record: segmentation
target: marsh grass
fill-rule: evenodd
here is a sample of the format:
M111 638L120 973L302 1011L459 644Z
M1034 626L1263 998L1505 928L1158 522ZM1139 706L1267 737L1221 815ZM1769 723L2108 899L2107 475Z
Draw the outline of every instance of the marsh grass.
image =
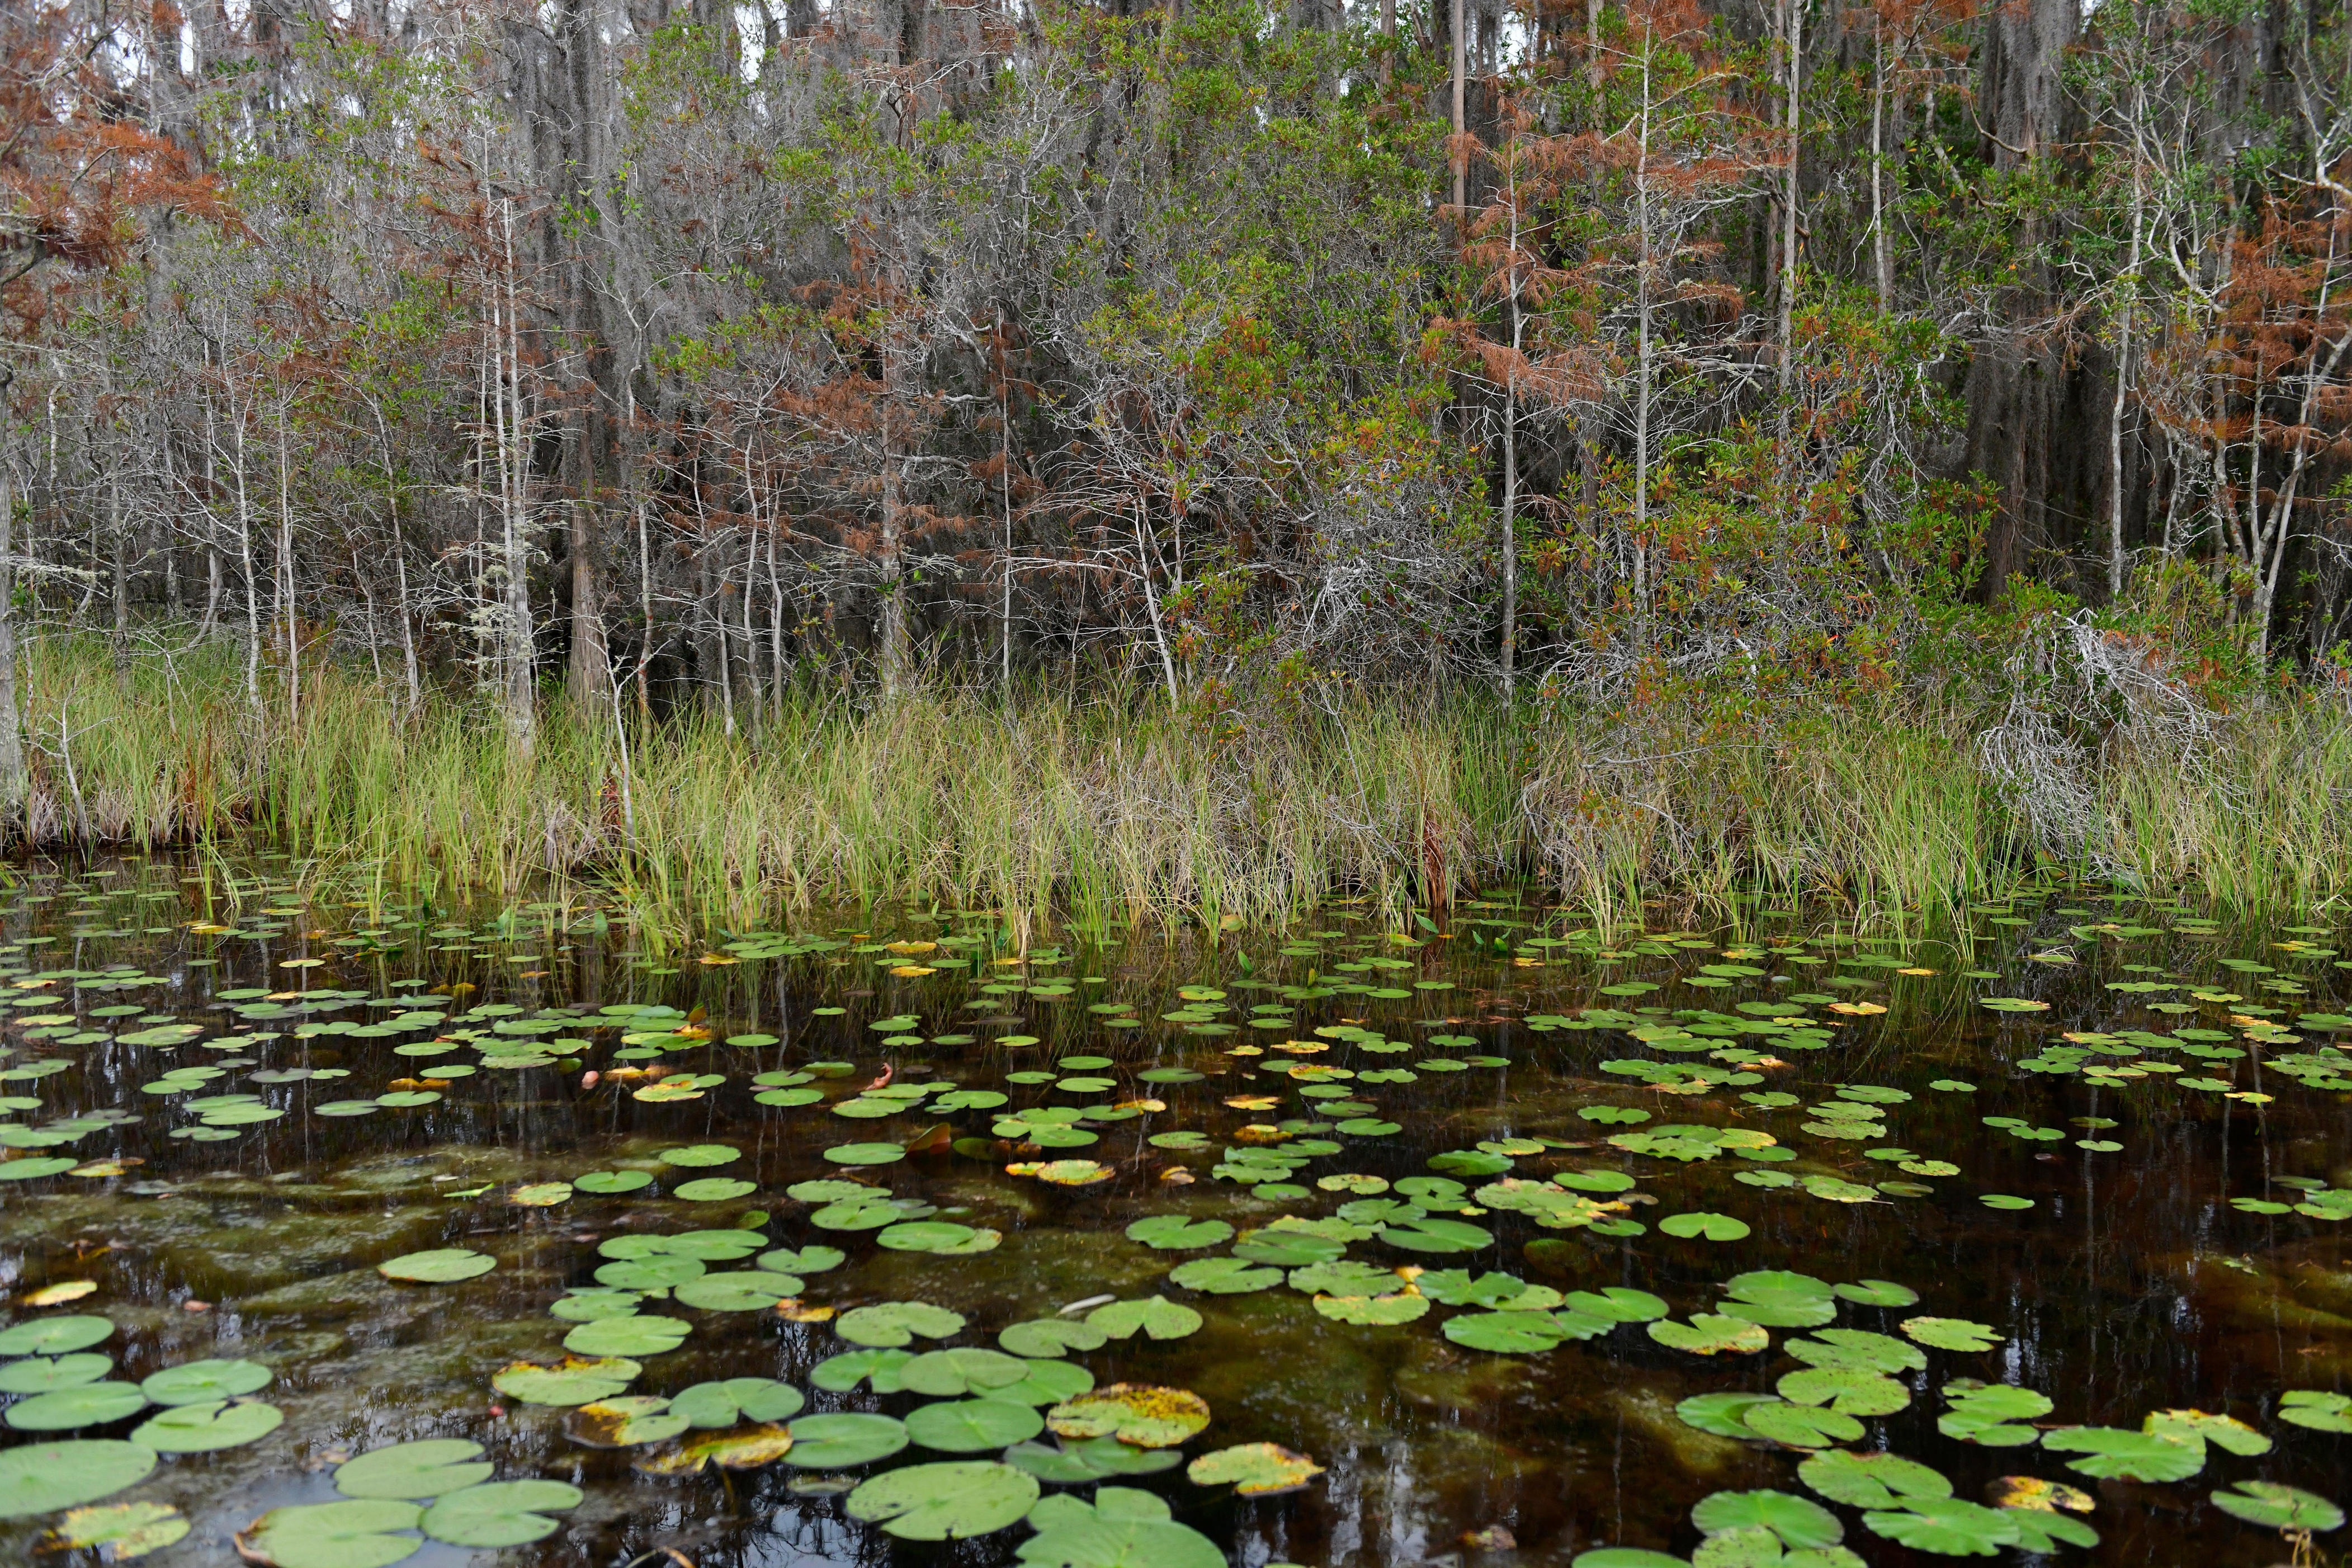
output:
M1433 702L1363 699L1340 710L1209 726L1142 696L934 691L875 708L797 694L732 736L700 718L632 731L625 770L609 720L552 700L528 755L462 697L436 698L417 713L360 672L316 669L296 716L274 697L256 714L230 662L199 656L119 675L96 645L48 644L28 658L26 720L35 775L25 823L36 842L195 843L284 850L316 868L363 868L408 885L507 892L579 878L652 928L754 927L812 906L908 902L999 908L1022 925L1048 911L1082 922L1171 920L1211 926L1290 918L1328 897L1356 897L1395 916L1520 882L1612 922L1679 908L1733 913L1759 900L1826 900L1864 918L1935 919L2052 877L2086 876L2200 896L2243 911L2315 905L2352 889L2352 736L2338 717L2284 708L2233 721L2203 784L2169 759L2124 757L2095 781L2108 828L2088 853L2054 862L2038 849L1977 763L1966 716L1934 712L1836 713L1768 739L1685 739L1662 714L1642 730L1514 713L1475 693Z

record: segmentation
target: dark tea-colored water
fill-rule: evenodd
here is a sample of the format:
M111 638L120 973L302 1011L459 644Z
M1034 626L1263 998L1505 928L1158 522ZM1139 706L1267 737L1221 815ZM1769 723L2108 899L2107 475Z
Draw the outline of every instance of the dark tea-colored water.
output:
M1618 928L1529 898L1405 915L1339 903L1285 933L1017 928L992 910L856 912L679 942L622 926L593 897L458 905L275 858L226 869L159 858L26 871L0 902L0 1289L1 1552L9 1562L112 1560L111 1531L160 1564L271 1560L291 1568L465 1563L774 1564L900 1557L1098 1568L1559 1563L1598 1548L1645 1549L1707 1565L1899 1563L2039 1549L2083 1562L2266 1564L2338 1541L2352 1393L2352 1131L2346 924L2330 912L2252 926L2163 902L2056 888L1940 931L1789 910ZM2076 1508L2017 1510L2022 1476Z

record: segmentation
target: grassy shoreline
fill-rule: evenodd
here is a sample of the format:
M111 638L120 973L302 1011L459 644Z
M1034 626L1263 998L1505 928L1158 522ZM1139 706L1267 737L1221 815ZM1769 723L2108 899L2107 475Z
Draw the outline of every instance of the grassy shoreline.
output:
M2246 911L2323 902L2352 891L2352 731L2338 715L2283 707L2231 719L2200 772L2170 756L2109 755L2087 779L2101 823L2083 847L2053 854L1979 760L1968 715L1912 710L1839 712L1769 740L1676 733L1664 712L1642 729L1510 710L1486 695L1356 700L1336 716L1307 714L1216 731L1153 702L933 690L871 709L796 696L733 736L701 718L642 729L619 744L609 719L550 700L530 755L512 749L495 717L457 697L431 698L418 713L363 671L331 666L307 672L301 712L289 720L281 689L253 710L231 660L205 654L118 673L96 644L47 644L27 655L23 699L33 789L16 836L40 847L88 842L282 849L332 867L376 864L390 879L506 890L576 877L661 922L754 926L781 910L936 900L1037 915L1208 922L1281 920L1339 894L1402 911L1517 880L1612 919L1654 900L1722 910L1738 894L1830 901L1864 915L1942 914L2056 874L2172 888Z

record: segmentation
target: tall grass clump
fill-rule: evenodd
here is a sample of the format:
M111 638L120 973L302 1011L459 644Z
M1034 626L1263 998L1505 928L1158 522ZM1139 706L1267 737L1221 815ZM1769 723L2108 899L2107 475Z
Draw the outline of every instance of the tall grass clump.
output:
M1657 900L1719 910L1748 898L1832 900L1864 914L1944 914L2056 872L2195 892L2247 910L2336 899L2352 885L2352 736L2340 717L2284 705L2234 718L2187 773L2175 755L2118 748L2077 788L2098 805L2094 831L2053 845L2008 779L1985 766L1970 713L1900 704L1728 735L1655 712L1631 739L1622 719L1511 708L1490 695L1352 698L1334 710L1270 710L1244 724L1171 710L1154 693L933 690L863 707L811 690L786 694L731 732L698 712L615 731L611 715L550 700L528 750L463 694L435 696L412 712L399 692L332 664L309 672L299 709L276 693L256 710L233 663L204 655L119 672L96 645L64 642L32 652L25 689L32 784L19 834L36 844L192 844L286 850L320 868L365 865L406 884L505 891L575 878L662 924L708 921L744 928L815 906L935 900L1031 918L1259 921L1291 917L1338 895L1401 913L1520 880L1605 921L1637 917Z

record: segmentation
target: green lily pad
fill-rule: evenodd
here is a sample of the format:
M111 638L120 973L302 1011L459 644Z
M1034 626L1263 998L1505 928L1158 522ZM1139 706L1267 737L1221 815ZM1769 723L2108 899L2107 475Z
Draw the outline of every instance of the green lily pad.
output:
M1357 1326L1397 1326L1418 1320L1429 1310L1430 1301L1419 1294L1395 1293L1370 1297L1318 1295L1312 1302L1319 1317Z
M867 1381L877 1394L904 1392L899 1374L916 1357L916 1352L901 1349L869 1349L835 1354L818 1363L810 1373L813 1385L829 1392L850 1392Z
M86 1352L56 1357L34 1357L0 1366L0 1394L28 1394L83 1385L101 1380L113 1366L113 1357L100 1352Z
M1863 1522L1872 1532L1915 1550L1948 1555L1995 1555L2000 1547L2019 1544L2021 1535L2011 1510L1993 1509L1961 1499L1911 1499L1901 1509L1864 1512Z
M488 1549L525 1544L554 1533L562 1526L548 1514L570 1510L584 1500L583 1491L565 1482L535 1479L481 1484L447 1494L425 1511L419 1523L427 1537L458 1546Z
M1111 1302L1087 1314L1086 1326L1116 1340L1131 1340L1139 1333L1150 1340L1180 1340L1201 1331L1201 1314L1179 1301L1171 1301L1166 1296L1147 1296L1139 1300ZM1073 1350L1092 1350L1093 1345L1072 1345Z
M1503 1354L1538 1353L1555 1349L1569 1335L1565 1327L1549 1312L1498 1310L1465 1314L1448 1319L1441 1329L1446 1339L1467 1349Z
M1106 1329L1088 1321L1063 1319L1040 1319L1013 1324L999 1332L998 1341L1005 1351L1019 1356L1046 1359L1056 1358L1071 1351L1084 1352L1098 1348L1107 1341ZM1141 1305L1138 1303L1113 1303L1117 1305ZM1109 1306L1097 1310L1109 1311Z
M904 1418L908 1435L917 1446L946 1452L972 1453L998 1449L1037 1436L1044 1429L1045 1418L1033 1405L1010 1400L982 1397L924 1405Z
M1769 1347L1769 1337L1762 1327L1736 1319L1714 1314L1695 1314L1687 1324L1666 1318L1648 1323L1646 1331L1654 1342L1670 1348L1704 1355L1725 1353L1748 1354L1759 1352Z
M1225 1561L1223 1550L1200 1532L1160 1515L1156 1517L1104 1506L1101 1495L1125 1489L1107 1488L1098 1489L1097 1506L1076 1518L1057 1518L1033 1510L1030 1518L1040 1532L1016 1547L1016 1559L1027 1568L1217 1568ZM1076 1502L1076 1499L1059 1497L1047 1500L1057 1503Z
M740 1377L692 1384L669 1401L670 1411L684 1417L691 1426L699 1428L728 1428L741 1421L761 1423L789 1420L805 1406L805 1398L798 1389L770 1378Z
M633 1315L593 1321L570 1331L563 1342L564 1349L575 1355L593 1357L635 1357L664 1353L676 1349L691 1331L691 1325L681 1320L654 1315Z
M154 1451L134 1443L117 1440L71 1440L19 1446L0 1450L0 1519L25 1518L90 1503L143 1480L159 1463Z
M274 1374L268 1366L247 1360L208 1359L184 1363L153 1373L139 1385L148 1399L159 1405L173 1405L208 1403L257 1393L272 1382Z
M1219 1220L1195 1220L1181 1215L1160 1215L1135 1221L1126 1227L1125 1236L1157 1250L1181 1250L1203 1248L1221 1245L1234 1236L1234 1226Z
M1016 1445L1006 1450L1003 1458L1045 1481L1060 1484L1080 1484L1114 1476L1132 1476L1160 1472L1181 1462L1176 1451L1132 1448L1112 1436L1059 1445L1033 1442Z
M1700 1238L1714 1242L1737 1241L1750 1235L1750 1226L1735 1217L1720 1214L1702 1211L1671 1215L1660 1221L1658 1228L1664 1234L1682 1238Z
M1864 1430L1860 1422L1852 1416L1830 1409L1774 1399L1745 1406L1739 1411L1746 1436L1761 1437L1795 1449L1816 1449L1861 1439Z
M982 1348L968 1347L927 1352L911 1358L899 1370L900 1385L908 1391L934 1398L979 1395L1019 1383L1028 1374L1032 1363L1019 1357Z
M1748 1439L1758 1435L1744 1424L1743 1413L1756 1406L1780 1403L1770 1395L1736 1391L1723 1391L1690 1396L1676 1404L1676 1416L1686 1425L1711 1435L1736 1439Z
M1762 1270L1739 1274L1726 1282L1725 1289L1731 1300L1722 1307L1723 1314L1768 1327L1815 1327L1833 1321L1836 1310L1832 1286L1813 1277L1785 1270Z
M1202 1258L1179 1266L1170 1273L1170 1280L1180 1287L1214 1295L1243 1294L1269 1289L1282 1282L1284 1276L1279 1268L1257 1267L1240 1258ZM1299 1258L1301 1264L1312 1260L1312 1253Z
M706 1310L727 1311L750 1311L768 1310L798 1288L798 1281L762 1268L709 1274L685 1281L675 1288L671 1297L681 1305Z
M478 1484L490 1478L494 1466L479 1459L483 1446L467 1439L422 1439L394 1445L359 1455L338 1468L333 1478L336 1489L352 1498L415 1500L436 1497Z
M784 1457L788 1464L803 1468L837 1469L866 1464L905 1449L910 1438L902 1422L886 1415L858 1413L833 1413L803 1417L791 1424L792 1449Z
M1769 1531L1789 1548L1821 1548L1837 1545L1843 1539L1843 1527L1834 1515L1812 1501L1773 1489L1745 1491L1717 1491L1702 1500L1692 1510L1692 1522L1706 1536L1738 1529L1761 1528Z
M3 1417L8 1426L24 1431L60 1431L109 1423L135 1414L150 1403L138 1386L125 1382L101 1381L63 1388L21 1399L8 1406Z
M1793 1404L1827 1406L1846 1415L1873 1416L1888 1415L1907 1407L1911 1401L1910 1392L1902 1383L1871 1371L1849 1365L1810 1367L1783 1375L1775 1385L1781 1396Z
M83 1350L106 1341L115 1331L115 1325L106 1317L86 1314L29 1320L0 1331L0 1355L14 1356L36 1354L54 1355Z
M2084 1426L2055 1429L2043 1435L2043 1447L2058 1452L2081 1454L2085 1457L2070 1462L2069 1468L2085 1475L2160 1483L2187 1479L2203 1468L2208 1455L2202 1440L2179 1439L2116 1428Z
M2257 1480L2241 1480L2231 1489L2213 1491L2210 1499L2217 1508L2246 1522L2285 1531L2330 1532L2345 1524L2346 1514L2337 1505L2313 1493L2278 1483Z
M286 1413L274 1405L265 1405L255 1399L243 1399L233 1404L223 1401L202 1405L175 1405L131 1429L131 1440L164 1454L207 1454L218 1448L236 1448L266 1437L286 1421Z
M904 1159L906 1151L898 1144L877 1142L862 1142L839 1145L824 1150L823 1158L835 1163L855 1166L869 1166L891 1163Z
M845 1261L846 1254L839 1249L820 1246L813 1246L800 1249L780 1248L763 1253L755 1260L757 1267L787 1275L803 1276L824 1272L839 1267Z
M650 1173L642 1170L592 1171L575 1178L572 1184L576 1191L596 1194L614 1194L640 1190L651 1184L653 1178Z
M493 1270L497 1261L488 1255L465 1248L440 1248L404 1255L377 1265L379 1273L393 1280L430 1284L452 1283L472 1279Z
M908 1344L915 1336L934 1339L945 1338L961 1331L967 1321L961 1315L923 1301L883 1303L852 1310L835 1321L835 1333L853 1343L874 1348L893 1348Z
M2352 1432L2352 1394L2326 1391L2294 1390L2282 1394L2277 1414L2280 1420L2314 1430L2336 1432Z
M671 1190L671 1195L683 1201L699 1203L736 1201L756 1191L756 1184L747 1180L714 1177L707 1177L687 1182Z
M890 1225L876 1237L877 1243L887 1249L952 1257L974 1256L992 1250L1002 1242L1002 1234L994 1229L978 1228L943 1221L911 1221Z
M664 1163L687 1168L709 1168L731 1163L741 1157L739 1150L724 1144L699 1144L672 1148L662 1152L655 1157Z
M394 1500L357 1500L346 1501L283 1507L263 1515L238 1541L247 1556L279 1568L385 1568L414 1553L422 1544L420 1538L397 1532L415 1529L424 1510L416 1502Z
M1038 1500L1038 1479L1020 1468L998 1461L969 1460L915 1465L890 1471L864 1482L847 1498L845 1507L850 1517L880 1525L887 1532L902 1539L924 1541L960 1539L989 1533L1018 1522Z
M1856 1453L1840 1450L1811 1456L1799 1465L1799 1478L1810 1489L1831 1500L1861 1509L1890 1509L1905 1506L1907 1500L1943 1500L1952 1496L1951 1482L1940 1473L1918 1462L1886 1453Z
M1493 1233L1484 1227L1463 1221L1431 1217L1407 1224L1381 1226L1380 1238L1393 1247L1415 1253L1446 1255L1478 1250L1495 1244Z
M1963 1320L1935 1317L1919 1317L1905 1320L1900 1325L1905 1334L1917 1342L1930 1348L1959 1352L1988 1352L2005 1337L1990 1326Z
M1860 1305L1891 1308L1901 1308L1915 1305L1920 1299L1916 1291L1896 1282L1878 1279L1867 1279L1859 1282L1841 1283L1833 1287L1834 1293L1839 1299Z

